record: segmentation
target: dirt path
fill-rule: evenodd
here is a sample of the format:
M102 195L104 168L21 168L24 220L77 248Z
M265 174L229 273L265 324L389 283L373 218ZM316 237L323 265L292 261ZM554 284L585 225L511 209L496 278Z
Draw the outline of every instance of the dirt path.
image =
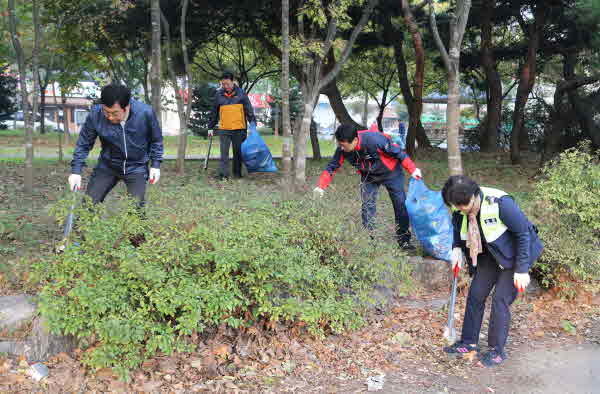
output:
M513 356L500 368L487 369L473 365L466 378L450 376L444 379L439 377L428 388L422 385L406 384L406 377L402 374L394 374L387 377L382 393L402 393L419 392L438 393L442 392L459 393L594 393L600 392L600 346L591 344L581 345L561 345L551 348L533 349L523 346L517 351L512 352Z

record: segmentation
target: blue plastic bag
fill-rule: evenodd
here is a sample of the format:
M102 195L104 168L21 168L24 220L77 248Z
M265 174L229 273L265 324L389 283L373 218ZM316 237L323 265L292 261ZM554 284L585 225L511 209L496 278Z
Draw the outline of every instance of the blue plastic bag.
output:
M242 143L241 150L242 159L247 169L248 173L259 172L277 172L277 168L268 147L256 129L256 123L250 123L246 140Z
M451 217L447 208L444 203L441 192L428 189L423 180L418 180L411 178L409 183L409 187L405 204L413 231L413 233L420 242L426 252L432 256L438 259L450 262L453 239L453 230Z

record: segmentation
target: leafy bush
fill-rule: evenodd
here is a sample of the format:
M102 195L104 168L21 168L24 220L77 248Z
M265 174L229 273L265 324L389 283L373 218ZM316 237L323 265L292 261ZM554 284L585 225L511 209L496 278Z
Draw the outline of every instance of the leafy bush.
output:
M540 225L540 235L545 244L545 250L537 267L543 278L543 283L547 286L557 285L561 274L567 274L574 279L586 280L600 277L600 205L597 200L600 193L600 163L590 154L588 145L580 145L580 149L570 149L562 153L559 158L545 167L543 171L545 178L537 184L535 194L536 204L533 211Z
M318 335L329 330L336 332L357 327L362 323L359 299L363 298L384 269L389 270L389 261L377 264L376 259L381 253L348 228L348 218L326 210L319 202L280 199L248 190L242 203L235 194L196 185L162 192L150 198L147 218L142 218L131 202L109 213L105 204L94 207L84 204L78 211L78 246L70 246L65 253L37 265L37 276L44 284L40 297L40 309L53 331L94 339L100 344L90 351L86 363L95 368L112 367L123 376L153 354L187 350L192 347L186 337L207 327L225 323L231 327L250 326L262 320L278 320L284 322L303 322L310 331ZM69 201L62 201L54 209L57 218L64 217ZM403 259L395 259L394 273L401 276ZM144 234L145 242L139 242L139 234Z

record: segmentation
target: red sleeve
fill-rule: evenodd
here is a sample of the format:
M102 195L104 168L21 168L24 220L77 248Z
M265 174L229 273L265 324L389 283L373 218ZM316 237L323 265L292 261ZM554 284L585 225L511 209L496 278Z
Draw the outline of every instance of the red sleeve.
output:
M332 180L332 175L326 170L324 170L321 175L318 182L318 187L324 190L328 187Z
M401 164L406 171L410 174L411 174L415 171L416 167L414 163L410 158L411 157L406 157L401 163Z

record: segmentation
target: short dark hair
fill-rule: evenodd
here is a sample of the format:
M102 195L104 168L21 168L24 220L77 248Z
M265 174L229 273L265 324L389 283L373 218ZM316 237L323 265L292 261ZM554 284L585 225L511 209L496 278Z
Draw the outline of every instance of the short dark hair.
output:
M112 107L117 101L123 110L129 104L131 97L131 90L123 85L111 84L104 87L101 92L101 98L100 102L108 107Z
M351 142L357 137L358 133L356 127L352 125L348 124L341 124L337 129L335 133L336 140L340 142Z
M448 206L452 205L456 206L469 204L471 198L481 192L479 185L470 178L464 175L456 175L449 177L442 189L442 196L446 205Z
M234 75L232 72L228 71L224 71L221 75L220 80L225 80L225 79L229 80L234 81Z

